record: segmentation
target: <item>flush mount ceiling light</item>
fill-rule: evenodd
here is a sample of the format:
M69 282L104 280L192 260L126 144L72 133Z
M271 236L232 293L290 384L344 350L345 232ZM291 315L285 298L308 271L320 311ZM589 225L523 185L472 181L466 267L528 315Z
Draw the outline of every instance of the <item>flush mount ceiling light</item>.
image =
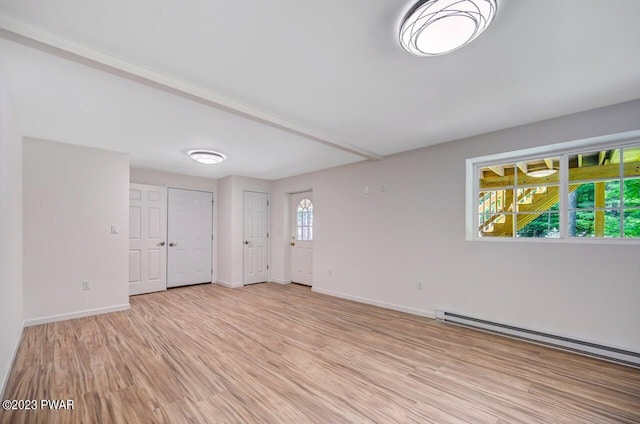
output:
M400 31L400 41L403 48L413 55L422 56L438 56L454 51L469 43L479 36L490 24L494 18L497 10L497 0L421 0L416 3L403 20Z
M221 153L213 151L205 150L194 150L188 152L189 156L194 160L200 163L207 164L216 164L221 162L226 159L226 156Z
M555 169L539 169L537 170L529 171L525 174L528 176L536 178L545 177L555 174L559 170Z

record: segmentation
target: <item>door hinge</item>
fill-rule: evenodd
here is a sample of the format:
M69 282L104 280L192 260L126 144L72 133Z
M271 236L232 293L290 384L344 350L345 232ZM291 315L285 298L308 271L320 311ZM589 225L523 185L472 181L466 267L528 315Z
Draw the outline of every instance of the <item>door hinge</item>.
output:
M266 269L269 270L269 265L268 266L267 264Z
M271 205L270 204L269 200L267 200L267 206Z
M214 236L212 234L211 236L211 240L214 240Z
M269 233L268 231L266 237L269 238Z

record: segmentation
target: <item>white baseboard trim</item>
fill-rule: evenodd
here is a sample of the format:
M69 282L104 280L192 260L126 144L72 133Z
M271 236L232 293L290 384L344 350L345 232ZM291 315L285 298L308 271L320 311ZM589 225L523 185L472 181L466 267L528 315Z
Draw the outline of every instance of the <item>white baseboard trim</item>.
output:
M166 282L164 283L153 282L151 283L148 282L144 283L129 283L129 295L132 296L142 294L167 290Z
M228 288L237 288L242 287L245 285L242 283L233 283L222 280L217 280L216 283Z
M114 312L128 310L130 309L130 305L128 304L116 305L107 307L85 310L69 313L49 316L27 320L25 322L24 326L27 327L42 324L90 316Z
M1 384L0 389L0 399L5 400L5 393L7 382L8 384L9 377L13 368L17 354L19 348L22 340L25 323L23 323L18 336L17 341L13 349L11 358L9 362L9 366Z
M427 310L399 305L367 298L357 296L339 292L312 287L311 290L315 292L362 303L411 314L425 317L435 319L435 312Z
M282 284L287 284L291 283L291 280L285 280L273 279L270 281L275 283Z

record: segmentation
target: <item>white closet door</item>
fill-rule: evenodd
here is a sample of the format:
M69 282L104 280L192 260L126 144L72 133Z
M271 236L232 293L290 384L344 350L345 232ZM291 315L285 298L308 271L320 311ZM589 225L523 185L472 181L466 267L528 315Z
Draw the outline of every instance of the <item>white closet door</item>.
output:
M133 295L157 291L166 290L166 253L167 192L165 187L137 184L130 184L129 231L130 248L129 253L129 294Z
M244 191L244 239L243 243L244 279L244 285L268 281L269 276L268 271L268 193Z
M167 287L172 287L210 282L212 281L212 228L213 196L211 192L196 191L169 188L168 195L168 272Z

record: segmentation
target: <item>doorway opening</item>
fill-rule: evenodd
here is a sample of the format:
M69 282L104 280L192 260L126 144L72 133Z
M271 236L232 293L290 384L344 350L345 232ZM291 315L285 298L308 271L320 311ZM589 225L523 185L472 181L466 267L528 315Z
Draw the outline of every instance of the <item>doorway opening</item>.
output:
M312 286L313 282L312 267L314 228L314 208L313 195L312 191L304 191L306 192L292 193L290 199L290 248L291 282L308 286Z

